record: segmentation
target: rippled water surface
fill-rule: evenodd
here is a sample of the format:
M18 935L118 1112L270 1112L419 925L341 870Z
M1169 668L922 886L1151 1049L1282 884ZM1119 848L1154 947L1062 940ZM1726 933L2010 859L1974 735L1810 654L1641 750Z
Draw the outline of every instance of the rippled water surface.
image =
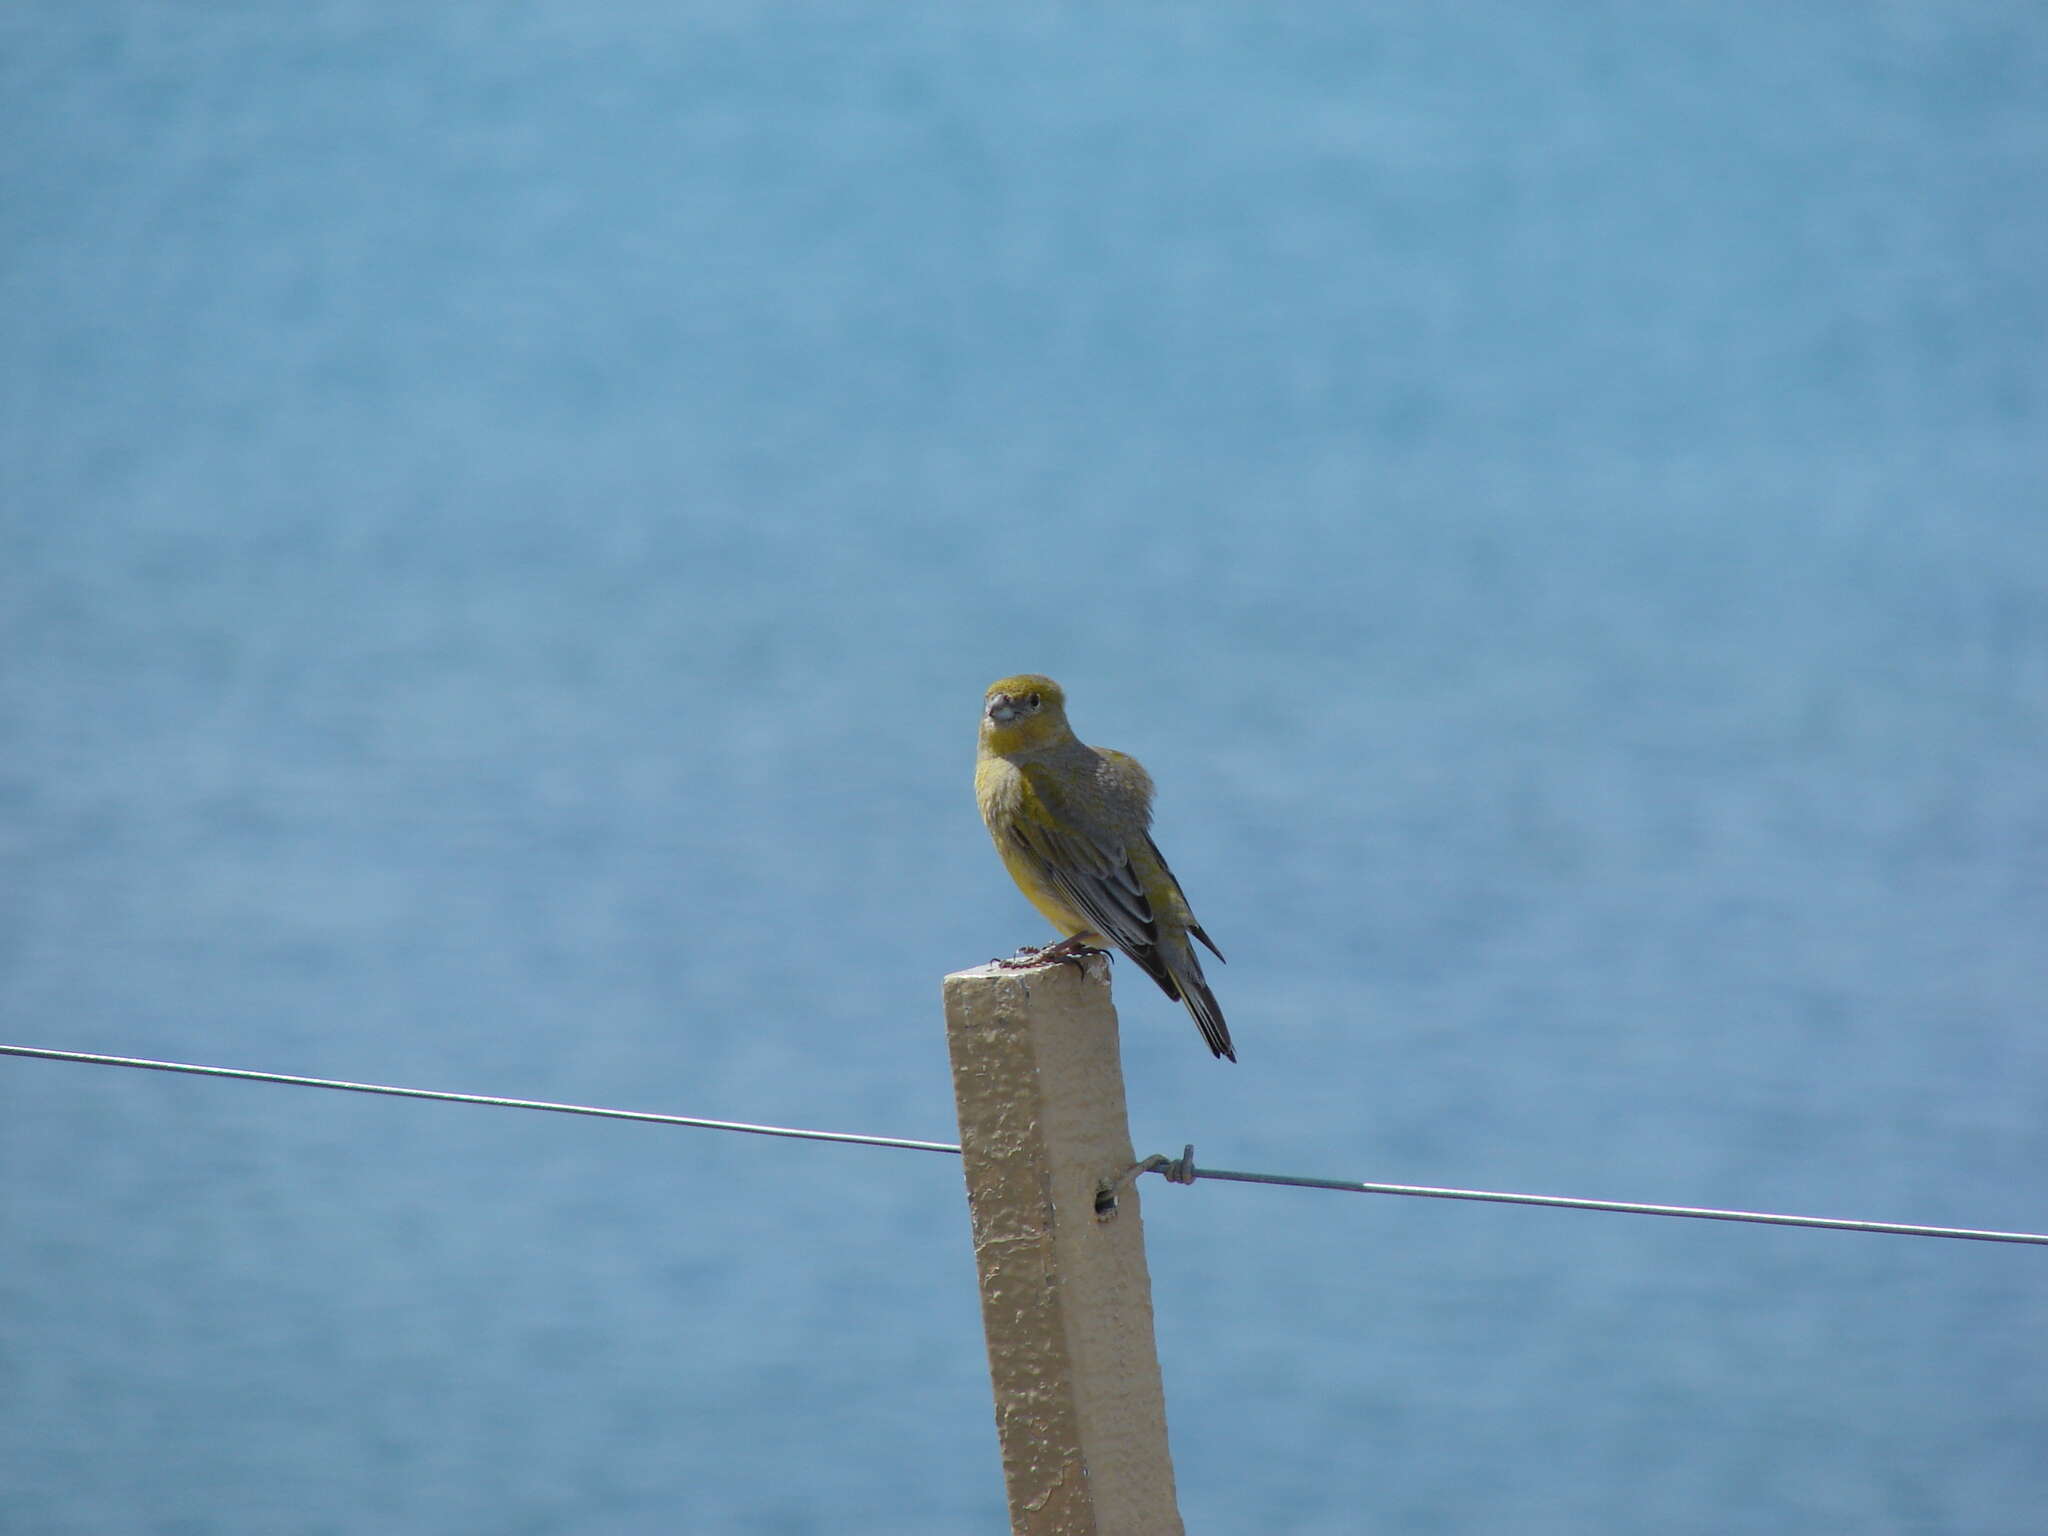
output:
M2048 24L2035 7L1686 5L1597 17L1498 4L1346 13L1213 5L972 11L794 6L62 6L30 0L0 27L0 1037L32 1044L951 1141L938 977L1043 935L987 850L966 783L981 688L1021 668L1061 677L1084 736L1141 755L1162 785L1158 834L1213 935L1242 1066L1212 1064L1178 1007L1119 976L1135 1140L1219 1166L2036 1230L2048 1227L2048 949L2048 277ZM1004 1511L957 1163L940 1158L0 1059L0 1527L35 1534L997 1531ZM1196 1532L2032 1532L2048 1499L2048 1274L2040 1251L1214 1185L1145 1191L1181 1507Z

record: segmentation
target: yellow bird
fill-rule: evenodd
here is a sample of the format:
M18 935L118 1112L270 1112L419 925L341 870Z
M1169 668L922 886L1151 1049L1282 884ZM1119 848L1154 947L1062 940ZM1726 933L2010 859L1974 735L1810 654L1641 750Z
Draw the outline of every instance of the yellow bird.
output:
M1205 977L1191 938L1223 957L1195 919L1176 879L1150 836L1152 781L1140 763L1124 753L1083 745L1067 722L1063 690L1046 676L1027 674L1000 679L987 690L981 724L975 786L981 814L1007 869L1024 895L1063 937L1033 957L1068 958L1111 942L1151 977L1169 997L1185 1004L1214 1055L1237 1060L1224 1018Z

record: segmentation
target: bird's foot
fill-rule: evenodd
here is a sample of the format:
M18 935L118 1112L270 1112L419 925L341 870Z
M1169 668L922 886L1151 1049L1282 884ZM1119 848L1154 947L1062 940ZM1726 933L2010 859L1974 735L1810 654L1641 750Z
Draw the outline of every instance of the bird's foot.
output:
M1011 969L1031 968L1048 963L1069 963L1085 971L1086 960L1090 957L1108 953L1103 949L1084 942L1077 936L1041 946L1024 946L1019 948L1014 957L993 959L990 963L998 968Z
M1085 969L1085 960L1090 957L1108 954L1106 949L1089 943L1081 936L1072 936L1042 948L1038 953L1040 961L1053 960L1071 962Z

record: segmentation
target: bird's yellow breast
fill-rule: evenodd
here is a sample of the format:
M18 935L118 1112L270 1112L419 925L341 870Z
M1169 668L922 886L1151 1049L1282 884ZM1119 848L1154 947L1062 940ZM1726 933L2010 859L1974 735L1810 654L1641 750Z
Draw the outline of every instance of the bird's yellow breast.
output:
M982 757L976 768L976 793L982 816L1004 865L1019 890L1063 938L1092 932L1088 919L1068 906L1032 859L1019 846L1013 831L1020 817L1028 814L1027 805L1033 798L1023 775L1014 765L998 757Z

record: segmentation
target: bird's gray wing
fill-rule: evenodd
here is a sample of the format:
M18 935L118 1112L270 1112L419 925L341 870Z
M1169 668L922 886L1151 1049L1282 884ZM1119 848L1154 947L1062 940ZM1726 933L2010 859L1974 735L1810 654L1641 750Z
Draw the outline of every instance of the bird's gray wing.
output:
M1172 993L1173 989L1153 955L1159 938L1156 917L1123 842L1090 827L1091 818L1078 814L1072 797L1049 772L1031 764L1022 770L1027 796L1038 803L1010 821L1008 830L1013 842L1063 900L1088 919L1092 928L1123 950Z
M1221 960L1226 958L1194 918L1178 880L1148 833L1146 840L1152 856L1180 899L1182 908L1187 914L1187 931Z

